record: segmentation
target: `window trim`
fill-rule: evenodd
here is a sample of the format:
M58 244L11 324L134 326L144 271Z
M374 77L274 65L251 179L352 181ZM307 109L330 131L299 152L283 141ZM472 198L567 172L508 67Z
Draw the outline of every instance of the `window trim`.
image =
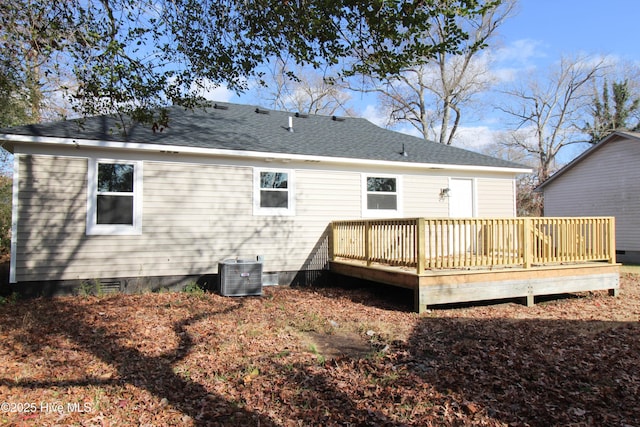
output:
M363 173L361 176L362 208L362 216L366 218L373 218L402 217L403 213L403 194L402 187L403 189L402 177L401 175L369 173ZM368 195L374 192L369 192L367 189L367 182L368 178L392 178L396 180L396 191L387 193L388 194L396 194L396 209L368 209Z
M253 177L253 212L254 216L295 216L295 175L294 170L290 169L274 168L254 168ZM261 207L261 181L260 176L262 172L285 173L287 174L287 191L288 195L287 202L287 208Z
M91 158L88 161L87 190L87 204L86 235L138 235L142 234L142 205L143 185L142 181L143 171L143 161L117 160L113 159ZM133 165L134 169L133 186L133 225L123 224L97 224L97 217L98 177L98 164L120 164Z

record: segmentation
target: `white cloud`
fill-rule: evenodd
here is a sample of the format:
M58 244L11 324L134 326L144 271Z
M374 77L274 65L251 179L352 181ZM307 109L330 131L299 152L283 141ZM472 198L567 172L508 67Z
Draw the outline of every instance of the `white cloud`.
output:
M416 127L409 125L405 123L406 124L398 124L392 129L398 132L417 137L422 138L423 138L422 134L420 133Z
M215 87L212 86L201 88L198 92L199 95L203 96L206 100L213 101L228 102L237 95L232 91L223 86L219 86Z
M521 39L515 41L504 47L496 49L494 53L494 60L501 63L509 63L514 64L527 65L531 63L533 59L548 57L544 50L544 46L542 42L531 39Z
M208 79L200 79L192 82L190 89L193 94L200 96L209 101L244 103L252 103L250 92L255 86L248 80L245 78L243 84L247 87L244 93L239 94L223 85L214 84Z
M367 104L360 116L381 127L386 127L388 121L388 117L385 113L381 108L371 104Z
M495 77L496 81L501 82L510 82L515 81L518 75L522 70L514 67L504 67L500 68L497 68L491 71L494 77Z
M478 126L474 127L462 127L457 130L453 145L458 147L476 151L482 151L482 148L495 143L501 131L495 130L485 126Z
M521 39L515 41L504 47L497 48L491 52L492 60L492 73L496 80L500 82L510 82L516 80L519 74L530 71L538 66L540 58L548 58L544 46L542 42L531 39Z

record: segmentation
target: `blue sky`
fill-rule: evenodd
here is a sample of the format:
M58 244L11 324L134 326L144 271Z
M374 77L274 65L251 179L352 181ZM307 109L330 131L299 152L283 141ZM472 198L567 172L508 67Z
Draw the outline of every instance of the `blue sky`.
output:
M519 0L516 15L507 20L500 28L496 46L499 50L497 67L515 72L526 69L544 72L564 55L585 54L603 56L640 63L640 38L635 34L640 16L640 0ZM462 124L462 138L455 144L473 149L492 140L496 132L504 129L504 124L488 111L483 117ZM353 94L350 107L359 115L380 125L375 99ZM261 103L250 93L239 98L219 88L212 97L216 100L257 104ZM570 160L581 151L575 149L564 152L561 163ZM409 127L397 127L396 130L412 133Z
M640 14L640 1L634 0L520 0L517 15L505 22L500 31L504 40L508 45L520 41L529 41L535 45L532 53L537 53L536 62L543 63L557 58L562 54L581 51L596 54L607 54L624 56L640 60L640 47L636 31Z

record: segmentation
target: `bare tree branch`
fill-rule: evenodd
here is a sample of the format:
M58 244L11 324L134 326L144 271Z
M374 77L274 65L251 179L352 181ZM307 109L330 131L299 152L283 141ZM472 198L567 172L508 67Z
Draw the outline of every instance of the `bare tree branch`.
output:
M338 113L346 115L356 115L347 105L350 98L344 87L336 83L336 79L329 78L312 70L298 66L290 68L285 59L277 59L271 70L270 78L262 80L264 87L259 89L262 98L267 99L270 103L269 107L283 110L308 114L318 114L333 115Z
M462 119L463 112L467 111L476 95L488 89L494 82L488 68L487 56L480 56L482 50L492 38L502 23L514 12L515 0L503 0L486 9L485 13L471 17L460 16L453 18L447 14L437 14L432 17L430 29L422 34L423 39L433 45L449 38L452 22L464 29L468 36L459 52L453 53L446 50L439 50L430 61L417 61L414 66L404 68L397 74L381 80L372 79L366 86L354 89L366 92L375 92L379 94L383 105L388 112L390 124L407 122L417 129L426 141L432 139L444 144L452 145Z
M510 102L497 108L511 118L512 138L505 143L530 153L536 158L537 182L543 182L552 174L557 154L566 146L589 141L580 128L583 121L585 109L590 99L587 89L588 83L592 81L603 68L604 59L594 60L588 57L579 57L575 58L563 57L557 66L548 75L542 77L531 75L524 85L506 89L502 93L508 96Z

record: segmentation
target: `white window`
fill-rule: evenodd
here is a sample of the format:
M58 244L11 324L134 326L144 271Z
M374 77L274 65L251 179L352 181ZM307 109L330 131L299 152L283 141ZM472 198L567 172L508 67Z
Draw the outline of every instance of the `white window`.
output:
M254 169L254 215L295 215L295 203L294 196L295 192L293 171L289 170L261 169Z
M380 217L389 216L394 217L401 216L401 192L400 190L401 182L400 178L396 176L376 175L363 175L363 216L372 217Z
M142 162L136 161L122 161L89 159L88 172L87 227L86 231L87 235L130 235L141 234L142 228Z

